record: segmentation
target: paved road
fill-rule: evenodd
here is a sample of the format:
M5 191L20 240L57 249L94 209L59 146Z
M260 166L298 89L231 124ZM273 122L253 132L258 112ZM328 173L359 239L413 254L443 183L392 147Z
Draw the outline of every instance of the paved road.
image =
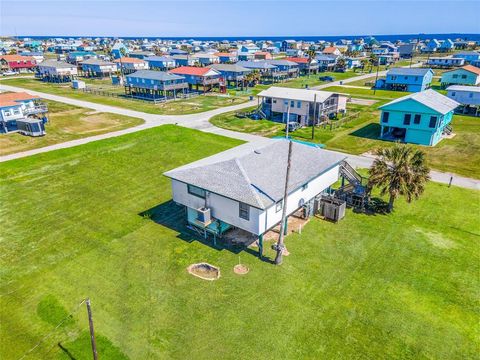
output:
M138 126L118 131L76 140L66 142L31 150L3 156L0 157L0 162L11 160L59 149L73 147L91 142L118 136L166 124L177 124L182 126L238 139L255 144L261 145L266 143L269 140L260 136L232 131L216 127L208 121L213 116L226 112L238 110L255 105L257 101L252 101L237 105L217 109L197 114L181 115L163 115L149 114L137 111L83 101L21 88L4 85L0 84L0 90L5 90L18 92L28 90L28 92L39 96L43 98L73 105L92 109L98 111L130 116L143 119L146 122ZM463 177L454 174L432 171L431 176L433 181L448 184L453 176L452 184L461 187L480 190L480 180ZM351 155L347 154L349 163L354 167L359 168L367 168L372 164L373 159L365 156ZM359 80L359 77L348 79L352 81ZM372 74L367 74L368 78ZM328 86L333 86L331 82Z

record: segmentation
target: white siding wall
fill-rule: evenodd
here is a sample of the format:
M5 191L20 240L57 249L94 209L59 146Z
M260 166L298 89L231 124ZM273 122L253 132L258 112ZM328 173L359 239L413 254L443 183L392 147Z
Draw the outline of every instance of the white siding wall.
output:
M219 219L227 223L255 234L258 234L260 213L263 211L250 206L250 220L246 220L239 217L239 202L210 192L207 196L207 205L211 210L211 215L215 218ZM173 200L176 202L194 209L197 209L205 205L205 199L203 199L188 193L187 184L172 179L172 186Z
M272 105L272 111L281 113L285 112L286 114L288 107L288 105L289 104L291 100L272 98ZM296 99L294 102L294 107L290 107L290 114L304 115L308 115L309 107L309 103L306 101L301 101L301 107L296 107L298 106L298 102ZM288 104L286 104L283 102L287 101ZM276 101L276 103L273 102L274 101Z
M335 167L311 181L308 185L307 189L303 190L301 188L290 194L289 195L287 201L287 215L291 214L299 208L301 199L306 203L330 186L334 184L339 178L339 166L335 166ZM260 233L263 233L281 221L282 212L280 209L277 213L275 203L263 213L260 220Z
M238 202L210 192L207 198L207 205L211 210L211 215L216 218L237 227L258 235L263 233L281 221L282 211L276 211L276 205L274 204L266 210L261 210L250 206L250 220L244 220L239 217L239 204ZM335 167L311 181L308 185L307 189L303 190L301 188L290 194L287 203L287 215L289 215L299 208L301 199L306 203L333 184L339 179L339 165ZM195 209L205 206L205 199L203 199L188 193L187 184L172 179L172 186L173 200L178 203Z

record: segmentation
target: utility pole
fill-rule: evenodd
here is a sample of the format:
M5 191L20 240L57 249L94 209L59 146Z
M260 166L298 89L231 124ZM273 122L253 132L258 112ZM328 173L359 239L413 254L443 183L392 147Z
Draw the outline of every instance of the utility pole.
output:
M90 333L92 350L93 354L93 360L98 360L98 358L96 344L94 332L94 328L92 315L90 299L88 297L86 300L87 311L88 313L89 325Z
M374 94L373 92L374 96L376 92L376 84L378 80L379 70L379 61L377 58L377 67L375 80L374 87Z
M290 107L290 101L287 106L287 111L286 128L286 139L290 138L289 137L289 123Z
M285 181L285 185L282 210L282 215L280 227L280 231L279 238L277 244L276 250L277 252L275 260L275 265L281 265L283 260L283 251L285 247L284 244L284 232L285 228L287 204L288 188L289 179L290 173L291 162L292 144L291 139L289 142L288 153L286 174Z
M312 132L312 140L314 139L314 135L316 122L316 95L318 94L314 94L314 108L313 115Z

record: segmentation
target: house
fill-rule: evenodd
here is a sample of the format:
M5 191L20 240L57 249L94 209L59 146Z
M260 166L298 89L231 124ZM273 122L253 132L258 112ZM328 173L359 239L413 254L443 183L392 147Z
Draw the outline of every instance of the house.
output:
M315 199L327 190L340 179L340 169L345 159L343 155L292 141L290 176L287 189L288 198L284 200L286 167L288 156L289 142L283 139L271 140L265 146L255 147L250 144L245 144L187 165L168 171L164 175L171 179L173 201L185 208L186 219L189 225L201 231L205 236L212 235L215 242L217 236L221 236L233 228L240 229L249 233L259 241L259 253L262 254L263 235L281 222L284 205L287 217L301 209L307 214L313 214Z
M179 55L187 55L188 53L189 52L181 49L171 49L169 53L170 56Z
M462 105L459 109L461 113L466 114L470 114L476 116L480 116L480 87L476 86L452 85L447 88L447 94L448 98L456 101Z
M471 63L480 60L480 53L475 51L466 51L462 52L456 53L452 55L455 58L460 58L464 59L466 63Z
M204 92L212 90L215 86L219 86L221 78L220 72L214 69L207 67L199 67L183 66L170 70L169 73L179 75L185 77L186 81L189 85L190 90L194 88L198 91L200 86L202 86Z
M426 64L433 67L447 68L463 66L465 62L466 61L462 58L448 57L432 57L427 60Z
M312 125L313 123L318 124L333 115L346 112L347 97L344 95L323 91L315 90L290 88L276 87L274 86L260 92L258 96L261 101L261 109L266 118L274 121L287 123L287 117L289 122L296 122L303 126Z
M46 115L48 111L47 106L41 102L41 100L38 96L29 94L25 92L19 93L4 93L0 94L0 133L18 132L25 135L34 136L41 136L46 134L45 128L45 124L48 120Z
M420 68L392 68L387 73L386 78L384 81L384 87L388 90L415 92L422 91L430 87L433 77L434 72L430 69ZM377 83L375 87L379 87Z
M254 53L254 59L257 60L269 60L273 59L272 54L268 52L261 51L257 51L259 52Z
M43 61L44 61L44 54L43 52L29 51L24 51L19 54L19 55L23 56L27 56L32 57L34 58L37 64Z
M255 57L254 53L244 52L239 52L238 55L238 61L253 61Z
M175 61L175 65L176 67L183 66L193 66L197 63L197 59L192 55L188 54L184 55L172 55L172 57Z
M394 100L384 105L379 107L381 111L380 123L381 127L381 138L389 140L411 143L429 146L434 146L441 140L444 135L451 133L450 123L451 123L454 111L460 104L457 102L431 89L414 93Z
M315 58L318 63L319 70L322 71L332 71L335 67L337 60L338 56L333 55L329 55L318 54Z
M359 58L350 57L346 57L345 60L345 64L347 69L359 68L362 66L361 59Z
M430 53L436 52L440 47L440 43L437 39L433 39L429 41L428 41L425 46L422 50L423 52Z
M271 64L266 61L240 61L236 63L241 66L249 69L254 72L259 73L262 81L267 82L269 81L274 82L276 78L275 73L278 69L277 67Z
M37 64L34 58L29 56L13 55L0 55L0 69L2 72L6 71L10 71L25 72L29 70L33 70L33 69Z
M252 43L247 43L249 44L242 45L239 50L239 52L246 53L254 54L255 53L259 51L260 51L260 49L259 47Z
M72 64L66 62L53 60L47 60L38 64L36 72L36 77L48 82L55 82L60 83L65 82L69 82L76 78L78 71L76 66Z
M75 51L67 54L67 56L66 61L73 64L79 64L79 63L92 58L94 59L98 57L94 52L88 51Z
M241 66L237 64L214 64L209 67L219 72L221 76L227 87L232 86L236 88L240 85L244 88L244 83L246 79L246 75L252 72L252 70Z
M206 66L212 64L219 63L219 57L212 53L197 53L193 55L193 56L197 63L203 66Z
M238 59L237 53L233 52L219 52L214 54L219 58L219 62L223 64L226 63L235 63L239 60Z
M144 60L148 57L152 57L155 56L155 53L150 51L133 51L128 54L128 57L133 58L141 59Z
M176 98L179 93L184 93L188 86L185 77L160 71L150 70L139 70L130 74L125 77L125 92L127 96L151 100L174 98Z
M148 67L148 62L138 58L124 57L122 57L113 61L116 63L118 68L125 74L129 74L138 70L146 70L150 67Z
M336 47L330 46L323 49L322 54L327 55L332 55L339 56L341 55L341 51Z
M294 49L298 49L298 46L297 41L289 39L282 41L280 49L283 52L287 52L287 50Z
M113 62L110 62L91 58L80 63L83 75L87 77L103 77L110 76L114 73L118 71L117 64Z
M280 59L276 60L264 60L268 63L276 67L276 71L274 73L275 76L283 80L297 77L299 74L299 64L295 62L285 59Z
M414 55L416 48L416 44L410 43L406 44L402 44L398 46L398 51L400 58L410 58Z
M440 52L449 52L453 50L454 48L454 44L452 40L450 39L445 39L441 44L438 50Z
M471 65L467 65L460 68L444 72L441 78L441 82L443 86L448 85L471 85L475 86L480 84L480 68Z
M119 59L119 58L128 56L129 52L129 50L127 46L122 42L121 41L117 41L113 46L111 50L111 55L112 55L114 59Z
M319 66L318 59L313 58L311 59L304 57L286 57L285 60L296 63L298 67L300 73L305 75L312 74L316 74L319 70Z
M170 56L153 56L143 59L147 62L150 69L155 69L163 71L167 71L168 70L176 67L176 61Z

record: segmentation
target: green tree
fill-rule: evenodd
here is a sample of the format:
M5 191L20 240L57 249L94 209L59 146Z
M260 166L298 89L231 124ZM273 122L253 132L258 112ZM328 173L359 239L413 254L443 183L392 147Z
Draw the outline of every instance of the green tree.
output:
M407 145L398 143L390 148L382 148L375 150L376 159L369 170L369 176L368 186L370 190L374 187L378 187L382 196L389 194L388 212L392 212L395 199L400 196L404 196L408 202L418 198L424 191L426 182L430 179L429 172L424 152Z

